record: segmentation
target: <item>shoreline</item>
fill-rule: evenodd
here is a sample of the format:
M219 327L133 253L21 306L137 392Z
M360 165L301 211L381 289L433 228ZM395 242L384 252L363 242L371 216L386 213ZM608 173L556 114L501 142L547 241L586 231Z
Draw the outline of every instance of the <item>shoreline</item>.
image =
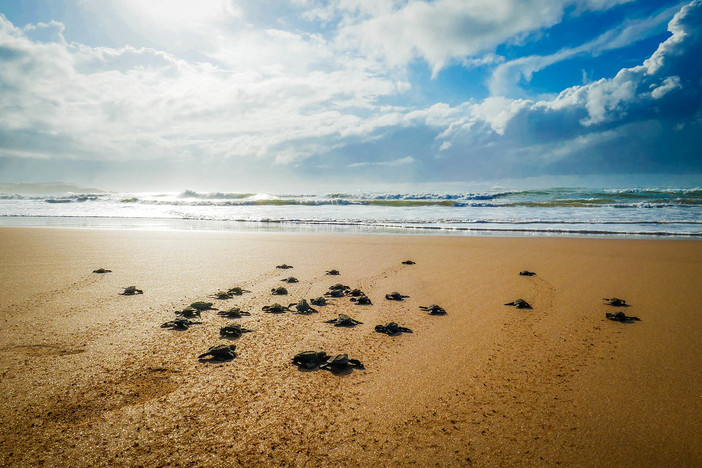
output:
M215 220L179 218L148 218L63 216L59 217L39 216L0 216L0 227L80 229L119 230L230 232L235 233L260 233L264 232L301 234L382 235L460 237L531 237L590 239L627 239L702 240L702 232L680 233L661 231L641 231L627 232L609 231L602 229L543 229L513 228L506 229L496 228L432 226L417 226L397 224L375 224L334 221L297 222L272 220L267 221ZM545 224L539 222L525 224Z
M4 288L0 303L0 390L6 397L0 420L7 429L0 438L0 464L18 466L65 463L75 466L139 465L333 465L554 466L697 466L702 460L702 386L698 280L702 265L702 244L691 240L524 237L370 236L272 232L266 234L217 231L0 228L0 278ZM238 355L234 361L207 365L195 358L212 344L230 343L217 337L217 329L228 320L205 312L201 324L179 333L159 327L194 300L211 300L219 309L237 305L253 314L235 322L254 330L235 341ZM373 306L357 306L342 298L309 316L262 314L262 305L319 296L337 281L361 289L373 300ZM323 371L301 372L289 363L293 355L309 349L348 353L366 366L341 377ZM606 320L602 297L626 298L625 314L641 317L641 322L626 325ZM225 302L207 299L210 293L236 285L253 291ZM374 325L394 321L414 332L391 338L374 332ZM323 323L343 312L364 323L348 330ZM282 299L269 294L291 273L299 279ZM534 310L522 311L502 305L520 296L529 301ZM418 307L438 303L449 312L446 316L429 316ZM145 292L137 297L119 296L122 287L134 284ZM402 302L386 301L383 296L393 290L411 296ZM114 270L105 276L89 273L100 266ZM517 275L524 268L538 273L532 278ZM275 270L280 262L295 265L293 270ZM342 271L338 278L324 275L332 267ZM401 265L409 258L417 265Z

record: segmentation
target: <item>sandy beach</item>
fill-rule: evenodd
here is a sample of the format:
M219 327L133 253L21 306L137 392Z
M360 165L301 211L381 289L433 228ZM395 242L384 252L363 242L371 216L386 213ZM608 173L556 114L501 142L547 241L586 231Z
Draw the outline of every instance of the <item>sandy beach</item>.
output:
M0 410L0 465L5 466L561 466L700 466L702 462L702 287L702 241L539 238L474 238L418 236L0 228L0 390L4 400ZM310 315L263 313L262 306L321 296L335 282L362 289L374 303L363 307L341 297ZM339 376L323 370L301 372L290 358L305 350L346 353L366 366ZM180 332L159 327L192 302L205 300L222 310L238 306L252 315L234 321L205 310L201 324ZM199 362L197 355L218 344L236 344L238 357L223 363ZM255 331L231 341L219 337L219 327L235 322ZM396 322L414 332L393 337L374 332L375 325ZM252 292L225 301L208 298L210 294L238 285ZM335 327L325 322L343 312L364 323L352 328ZM607 320L604 314L621 310L642 320L628 325ZM432 317L418 307L440 304L448 315ZM615 310L600 299L622 297L631 306ZM521 297L534 307L523 311L502 305ZM387 301L384 295L396 291L408 296L403 302ZM140 296L119 295L130 284L144 291ZM272 287L286 286L288 296L271 296ZM536 277L519 276L524 268L536 272ZM274 268L284 262L295 267L289 271ZM93 274L100 267L112 269L112 274ZM339 277L324 274L329 269L340 269ZM293 275L300 283L280 282Z

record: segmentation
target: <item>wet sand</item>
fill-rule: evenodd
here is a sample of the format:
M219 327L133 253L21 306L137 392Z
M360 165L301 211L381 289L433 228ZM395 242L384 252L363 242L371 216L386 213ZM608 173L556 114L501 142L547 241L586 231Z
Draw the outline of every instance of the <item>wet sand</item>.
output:
M531 238L479 238L263 233L118 231L35 228L0 228L0 391L4 400L0 408L0 466L244 466L267 465L320 466L697 466L702 465L702 241ZM362 290L373 300L373 306L357 306L344 297L310 315L262 313L261 306L320 296L337 281ZM301 373L289 360L307 349L346 354L363 362L366 368L338 376L322 370ZM219 310L239 306L253 315L232 321L204 311L201 324L181 332L159 328L179 310L197 300L210 300ZM216 344L236 344L238 357L226 363L202 363L196 356ZM618 311L600 300L615 295L631 304L622 310L642 321L627 325L606 320L605 313ZM256 331L231 341L219 338L219 327L234 322ZM394 321L414 332L392 337L374 332L374 325ZM338 328L323 322L345 312L364 323L353 328ZM208 299L209 294L238 285L253 292L227 300ZM447 309L447 316L431 316L418 308L436 303ZM502 305L517 298L525 298L534 309L520 310ZM384 295L395 290L410 297L401 302L386 301ZM134 284L145 294L122 297L122 288ZM289 296L271 296L271 287L286 286ZM297 285L280 282L288 275L299 278ZM114 271L103 275L90 273L101 266ZM523 268L537 272L535 277L518 276ZM340 276L324 275L332 267L342 271ZM295 266L290 270L276 270L281 262Z

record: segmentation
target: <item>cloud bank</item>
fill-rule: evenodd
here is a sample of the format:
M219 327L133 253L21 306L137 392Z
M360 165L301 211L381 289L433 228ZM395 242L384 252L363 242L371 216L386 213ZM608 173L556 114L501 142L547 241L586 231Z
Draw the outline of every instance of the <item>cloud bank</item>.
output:
M156 34L150 46L124 45L117 47L71 41L66 24L56 21L19 26L0 15L0 166L9 178L19 159L25 168L66 164L99 179L100 166L118 172L142 164L143 171L192 174L194 168L208 168L220 174L250 171L251 176L266 177L275 172L305 177L338 174L337 168L386 170L415 181L472 180L479 178L610 172L702 172L699 150L702 136L702 1L661 9L648 19L629 19L582 43L543 55L529 54L507 60L499 57L499 46L527 44L531 38L570 17L621 7L626 1L609 0L531 1L502 0L373 2L358 0L320 2L297 0L288 7L313 28L283 27L282 18L257 25L249 13L251 4L212 0L196 22L176 14L170 25L186 25L198 46L196 55L185 50L184 41L160 42ZM636 38L649 37L674 14L668 23L669 35L645 61L590 83L569 87L551 96L533 96L524 84L535 73L576 56L593 56L626 46ZM440 101L410 104L402 98L420 91L407 69L418 61L425 62L435 77L448 67L488 66L486 84L492 95L451 105ZM123 0L121 11L134 15L134 2ZM130 26L149 28L149 18Z

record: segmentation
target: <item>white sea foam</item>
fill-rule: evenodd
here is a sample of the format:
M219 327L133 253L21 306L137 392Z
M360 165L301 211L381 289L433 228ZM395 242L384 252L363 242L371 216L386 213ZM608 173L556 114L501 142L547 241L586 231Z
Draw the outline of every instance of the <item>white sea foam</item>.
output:
M188 222L189 228L228 229L251 228L251 222L262 229L278 229L386 232L425 232L443 234L460 234L519 233L523 235L573 235L674 236L702 237L702 189L698 188L643 188L503 190L486 192L440 192L394 193L352 192L288 194L223 192L201 193L188 190L177 193L110 193L0 194L0 223L7 225L28 224L84 225L86 219L102 220L91 224L132 226L137 219L139 225L177 226L179 221Z

